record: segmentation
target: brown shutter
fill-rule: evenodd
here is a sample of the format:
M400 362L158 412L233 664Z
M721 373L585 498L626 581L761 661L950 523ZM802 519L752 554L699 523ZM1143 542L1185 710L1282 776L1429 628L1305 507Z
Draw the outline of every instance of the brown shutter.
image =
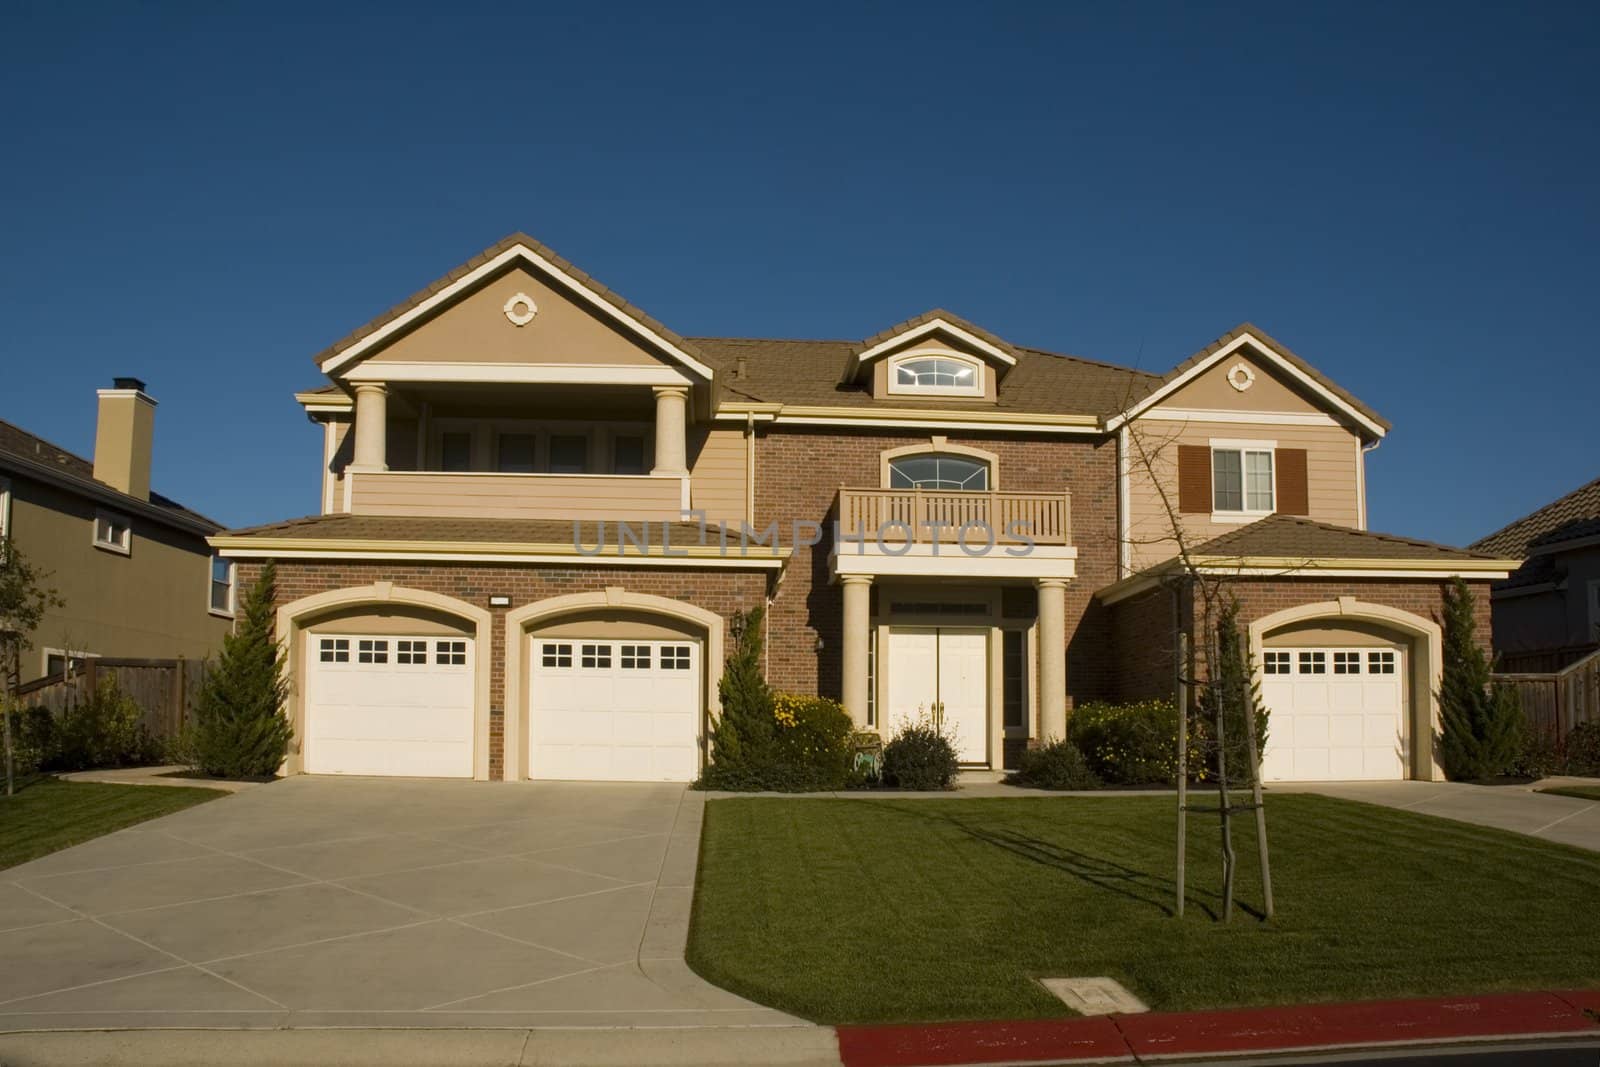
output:
M1284 515L1309 516L1307 461L1307 449L1285 449L1279 448L1275 454L1277 489L1276 511Z
M1210 513L1213 508L1211 475L1212 471L1211 449L1207 446L1179 445L1178 453L1179 512L1184 513Z

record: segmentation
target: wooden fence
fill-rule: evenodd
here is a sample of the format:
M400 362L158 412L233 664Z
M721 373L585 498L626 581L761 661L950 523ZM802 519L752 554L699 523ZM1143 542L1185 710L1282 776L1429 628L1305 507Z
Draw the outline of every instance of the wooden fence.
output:
M143 711L143 723L154 737L165 740L176 737L185 725L206 673L206 662L177 659L145 659L89 657L79 661L74 669L26 683L19 690L19 703L24 707L46 707L58 716L94 692L107 676L114 678L120 690L135 701Z
M1530 725L1537 734L1561 742L1578 723L1600 721L1600 649L1555 673L1497 673L1493 677L1496 682L1511 686L1517 693Z
M1519 651L1503 652L1498 655L1496 666L1501 674L1554 674L1600 650L1600 643L1578 645L1532 651Z

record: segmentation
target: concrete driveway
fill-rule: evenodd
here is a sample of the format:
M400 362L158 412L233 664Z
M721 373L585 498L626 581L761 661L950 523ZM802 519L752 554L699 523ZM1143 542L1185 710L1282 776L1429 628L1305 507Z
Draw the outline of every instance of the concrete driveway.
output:
M795 1025L797 1020L714 988L687 969L684 957L704 797L677 786L609 784L515 784L299 777L248 791L116 833L0 873L0 1030L67 1028L357 1026L531 1027Z
M1402 781L1398 782L1362 782L1291 785L1277 784L1270 788L1275 792L1312 792L1527 834L1533 836L1600 852L1600 802L1540 793L1527 786L1483 786L1461 783Z

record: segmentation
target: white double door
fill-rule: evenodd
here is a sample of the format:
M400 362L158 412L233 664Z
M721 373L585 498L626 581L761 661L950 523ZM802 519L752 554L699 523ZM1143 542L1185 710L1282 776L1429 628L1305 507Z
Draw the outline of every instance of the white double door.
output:
M962 763L988 763L989 629L894 627L889 629L887 648L887 726L890 733L921 720L937 720L945 736L951 740Z

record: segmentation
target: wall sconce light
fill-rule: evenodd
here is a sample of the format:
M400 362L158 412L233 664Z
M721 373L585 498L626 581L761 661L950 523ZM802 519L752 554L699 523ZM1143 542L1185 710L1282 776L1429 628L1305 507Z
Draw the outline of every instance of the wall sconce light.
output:
M823 651L825 644L824 638L819 634L815 639L814 650L819 653Z
M495 594L489 596L489 606L494 607L509 607L511 602L510 596L502 594Z

